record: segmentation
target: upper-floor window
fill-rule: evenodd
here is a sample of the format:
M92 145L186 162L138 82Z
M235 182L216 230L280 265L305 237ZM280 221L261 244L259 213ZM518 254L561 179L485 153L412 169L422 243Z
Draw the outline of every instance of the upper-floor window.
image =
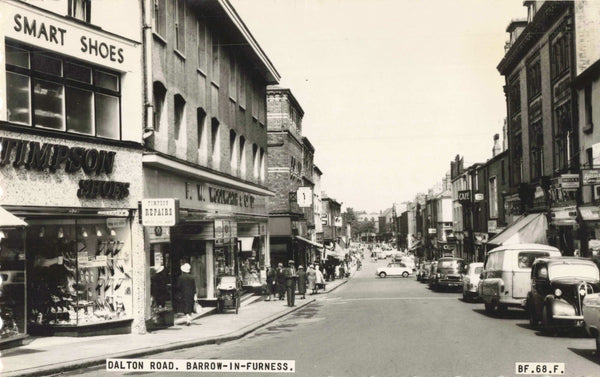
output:
M240 162L240 174L241 178L245 178L246 176L246 141L244 137L240 135L239 142Z
M531 99L535 97L541 93L541 68L539 55L527 64L527 86L528 98Z
M202 19L197 19L197 50L198 68L205 73L207 73L207 60L208 56L207 45L207 29L205 21Z
M207 115L203 108L197 108L197 138L198 154L199 164L206 164L208 156L208 148L207 125Z
M234 54L231 54L229 63L230 63L228 87L229 93L229 97L235 101L237 98L237 69L236 58Z
M182 127L185 133L185 106L186 102L184 98L179 94L174 96L174 136L175 140L179 140L181 132Z
M211 51L212 49L211 79L215 84L219 85L220 81L220 47L218 37L213 33L211 40L212 42L212 46Z
M587 133L591 132L593 129L593 117L592 86L591 84L587 84L584 89L584 115L585 117L583 127L583 131Z
M530 161L531 179L534 180L539 178L543 175L544 154L543 131L541 118L532 123L529 128L530 157Z
M175 36L175 49L185 55L185 0L175 0L174 18Z
M213 168L218 169L220 168L220 156L221 152L220 145L220 124L218 120L213 117L211 123L211 143L212 149L211 153L212 161Z
M121 139L120 94L120 74L78 61L73 61L54 54L6 42L6 56L7 121L42 128L114 139Z
M154 128L156 131L160 131L162 121L164 105L166 97L167 90L163 84L157 81L153 85L153 104L154 102L153 110L153 114Z
M231 171L232 175L236 175L238 171L238 164L237 141L237 136L235 131L234 130L230 130L229 147L230 145L230 163Z
M91 0L68 0L68 14L69 16L80 20L89 23L91 19Z
M253 166L253 176L254 180L259 178L260 164L258 149L257 143L252 145Z
M263 182L265 181L265 173L266 169L265 164L265 150L262 148L260 148L260 181Z
M521 112L521 100L520 85L520 81L518 75L516 77L512 78L509 84L509 112L511 117Z
M238 92L238 105L244 109L246 109L247 104L246 101L246 76L242 67L238 67L238 81L239 85Z
M551 43L550 58L552 79L560 77L569 70L571 63L571 47L570 36L571 34L568 30L567 23L565 22L559 27L559 31L554 35Z
M250 83L252 84L253 89L251 95L252 96L251 101L251 107L252 117L256 120L258 119L259 107L261 103L260 98L259 94L258 96L259 91L257 90L258 86L255 82Z
M157 34L164 38L166 34L166 0L154 0L153 23L153 31Z
M509 144L508 149L510 157L509 163L510 165L509 171L510 177L510 185L517 185L521 183L522 179L523 150L521 120L521 115L519 115L510 120L509 129Z
M497 178L492 176L489 180L489 218L494 219L498 218L498 199Z
M568 101L558 106L554 110L554 157L555 169L560 170L564 170L568 169L570 163L573 158L574 153L577 149L573 126L571 118L571 101Z

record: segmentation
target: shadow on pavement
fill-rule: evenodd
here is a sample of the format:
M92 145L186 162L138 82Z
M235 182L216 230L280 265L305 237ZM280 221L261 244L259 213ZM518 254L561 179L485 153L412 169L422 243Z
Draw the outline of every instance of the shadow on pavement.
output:
M551 338L570 338L574 339L585 338L590 338L583 328L559 329L552 329L549 331L545 331L539 327L533 330L537 331L535 333L536 336Z
M593 348L591 349L585 348L587 349L583 349L568 347L569 350L574 353L582 357L599 365L600 365L600 358L597 354L595 350Z
M477 300L469 299L471 300L466 300L462 297L459 297L458 300L466 304L481 304L482 302Z
M520 319L528 319L526 312L521 310L514 310L508 309L503 312L494 311L493 313L488 313L483 309L473 309L473 311L482 315L492 318L509 320Z

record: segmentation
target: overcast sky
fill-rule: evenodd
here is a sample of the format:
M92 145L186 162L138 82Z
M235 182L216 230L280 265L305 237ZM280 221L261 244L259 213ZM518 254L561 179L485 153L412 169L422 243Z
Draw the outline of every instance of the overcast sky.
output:
M376 211L391 207L392 203L412 200L417 192L425 192L444 176L456 154L464 155L466 162L483 162L491 157L494 133L501 133L506 110L502 78L496 68L503 55L508 35L505 31L510 19L527 17L521 0L230 0L282 77L281 85L290 88L304 109L303 136L308 137L316 148L315 162L323 172L322 189L347 207Z

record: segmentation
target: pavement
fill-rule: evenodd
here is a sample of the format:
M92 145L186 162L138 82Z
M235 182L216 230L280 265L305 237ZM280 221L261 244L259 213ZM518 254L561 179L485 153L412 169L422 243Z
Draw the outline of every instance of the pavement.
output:
M295 307L288 307L286 300L267 301L260 299L246 300L241 306L237 315L232 310L221 314L215 314L214 308L206 308L193 319L191 326L184 326L182 318L175 318L175 326L169 328L141 334L110 335L87 337L30 337L25 345L11 349L3 350L0 354L0 373L1 377L24 376L43 376L91 366L104 364L107 358L134 358L179 349L209 344L218 344L239 339L252 332L311 303L326 294L346 283L349 279L338 279L326 283L326 290L316 295L306 295L306 299L301 300L297 294Z

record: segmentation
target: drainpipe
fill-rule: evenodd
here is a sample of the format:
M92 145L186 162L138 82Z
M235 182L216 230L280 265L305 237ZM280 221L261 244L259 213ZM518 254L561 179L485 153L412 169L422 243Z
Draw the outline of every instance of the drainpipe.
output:
M153 0L142 0L143 24L143 33L142 37L143 45L143 60L144 70L143 74L144 109L145 113L144 120L144 141L149 137L153 135L154 130L153 105L153 93L152 70L152 42L153 44L152 29Z

